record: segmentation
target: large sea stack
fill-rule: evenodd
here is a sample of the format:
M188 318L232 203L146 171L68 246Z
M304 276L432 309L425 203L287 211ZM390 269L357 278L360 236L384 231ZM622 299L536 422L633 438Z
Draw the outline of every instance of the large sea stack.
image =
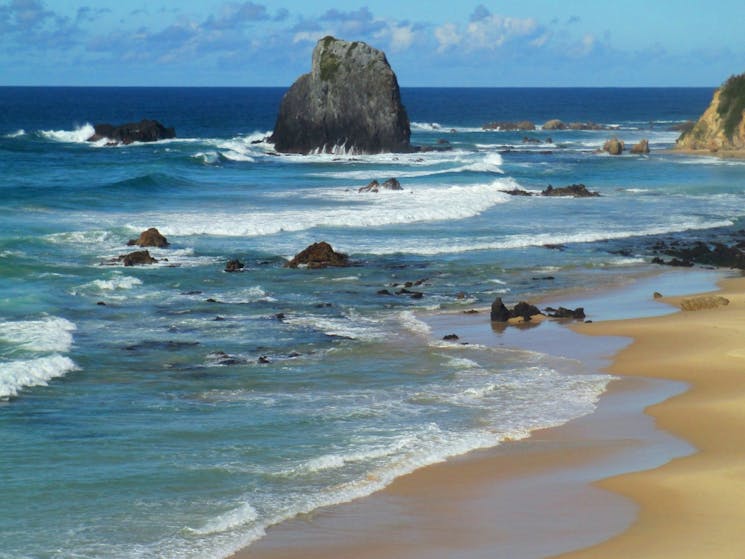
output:
M318 42L313 51L311 72L299 77L283 97L272 137L276 151L288 153L332 152L335 148L358 153L411 152L409 119L401 100L397 79L383 52L361 42L348 42L328 36Z
M715 91L711 104L691 129L683 133L676 142L676 149L728 153L745 153L745 74L740 74L729 78L720 88Z

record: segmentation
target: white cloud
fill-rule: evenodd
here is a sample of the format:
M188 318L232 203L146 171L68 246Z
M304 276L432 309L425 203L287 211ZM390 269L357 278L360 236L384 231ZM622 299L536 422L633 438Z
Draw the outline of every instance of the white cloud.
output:
M447 23L436 28L434 32L438 45L437 51L441 53L446 51L451 47L459 45L462 39L460 34L456 25L452 23Z
M416 33L412 24L398 24L394 22L388 22L386 27L374 35L376 39L388 39L389 45L389 49L393 52L401 52L407 50L413 43L416 37Z

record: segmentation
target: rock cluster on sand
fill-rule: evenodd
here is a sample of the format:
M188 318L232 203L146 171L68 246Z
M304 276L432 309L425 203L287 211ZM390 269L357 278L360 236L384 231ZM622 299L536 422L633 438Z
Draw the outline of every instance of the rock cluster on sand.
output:
M307 154L314 151L329 152L337 148L360 153L411 152L409 119L401 100L397 79L383 52L361 42L348 42L328 36L319 41L313 51L311 72L299 77L283 97L271 140L278 152Z
M676 142L675 149L709 152L720 152L740 154L745 154L745 74L740 74L729 78L714 94L710 105L690 130L684 131Z
M296 256L284 265L287 267L296 268L302 265L312 268L324 268L329 266L344 267L350 265L346 254L336 252L327 242L321 241L311 245L296 255Z
M130 144L134 142L152 142L165 139L170 139L176 136L174 127L167 128L157 121L144 119L138 123L129 123L120 125L104 124L96 124L94 127L95 133L86 141L95 142L105 139L109 139L111 144Z
M733 246L728 246L722 243L714 243L710 245L699 240L689 245L668 245L661 241L653 248L657 252L673 257L670 261L666 261L658 256L651 261L656 264L663 264L678 267L691 267L695 264L699 264L727 268L745 269L745 254L743 250L745 243L741 242Z

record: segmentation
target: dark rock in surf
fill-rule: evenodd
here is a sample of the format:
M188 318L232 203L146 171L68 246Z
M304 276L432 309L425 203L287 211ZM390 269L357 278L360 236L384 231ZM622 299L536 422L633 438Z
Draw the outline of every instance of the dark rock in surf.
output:
M295 268L302 266L306 266L313 269L331 266L340 267L350 266L347 254L336 252L327 242L323 241L311 245L299 253L291 260L285 264L286 267Z
M128 246L152 247L161 248L165 248L169 246L169 244L165 236L160 233L157 228L150 228L141 233L137 239L132 239L127 242Z
M491 306L491 312L490 317L492 322L506 322L510 319L511 315L509 310L504 304L501 298L497 297L494 301Z
M109 139L112 144L130 144L134 142L153 142L165 139L170 139L176 137L175 129L172 127L167 128L157 121L144 119L138 123L128 123L120 125L104 124L95 124L94 129L95 133L86 141L95 142L105 139Z
M390 190L397 191L404 190L400 183L396 178L391 178L380 184L377 180L373 180L364 187L359 188L357 192L370 192L377 193L381 190Z
M556 188L550 185L543 191L541 192L541 196L551 196L558 197L556 196L578 197L582 198L587 197L600 197L599 193L595 191L589 191L584 184L573 184L568 186Z
M557 309L548 306L545 310L546 315L551 318L568 319L574 319L579 320L585 318L584 308L580 307L573 309L569 309L564 307L560 307Z
M237 259L233 259L228 261L225 267L224 271L230 273L238 272L245 268L245 265Z
M314 151L331 152L336 147L359 153L410 152L410 128L407 113L401 101L397 79L384 53L362 42L348 42L328 36L319 41L313 51L311 72L300 77L283 96L271 140L278 152L307 154Z
M148 250L136 251L125 255L121 255L113 261L119 262L126 266L148 265L159 262L158 260L152 257Z

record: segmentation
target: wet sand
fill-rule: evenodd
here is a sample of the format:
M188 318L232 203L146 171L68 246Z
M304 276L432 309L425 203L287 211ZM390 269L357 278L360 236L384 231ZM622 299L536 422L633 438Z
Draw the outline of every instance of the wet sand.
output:
M527 348L577 360L588 373L607 368L623 376L611 382L595 413L559 427L534 432L528 439L505 443L494 449L479 451L422 469L401 478L379 493L350 503L325 508L270 528L266 537L234 556L238 559L259 558L451 558L539 558L590 547L581 557L657 557L646 553L639 530L656 516L657 497L647 497L650 481L633 482L641 474L621 475L643 469L657 472L699 456L690 444L655 427L655 419L643 413L645 408L679 394L672 403L688 397L689 376L663 375L664 380L651 380L650 350L660 344L646 339L654 324L678 324L681 313L658 317L588 324L575 327L581 334L550 321L529 329L490 329L486 312L473 315L440 314L430 318L433 338L456 331L464 342ZM651 285L681 290L710 285L716 274L677 272L643 280L620 291L588 297L600 318L651 315L675 310L651 299ZM702 349L686 353L686 357L707 353L714 339L702 336ZM716 310L691 312L697 326ZM701 445L684 429L671 429L674 434ZM658 537L643 527L640 531L655 541ZM683 340L697 335L684 329ZM672 344L661 350L679 352ZM635 357L640 344L647 349ZM745 315L745 287L743 283L743 311ZM697 557L715 556L699 552Z

